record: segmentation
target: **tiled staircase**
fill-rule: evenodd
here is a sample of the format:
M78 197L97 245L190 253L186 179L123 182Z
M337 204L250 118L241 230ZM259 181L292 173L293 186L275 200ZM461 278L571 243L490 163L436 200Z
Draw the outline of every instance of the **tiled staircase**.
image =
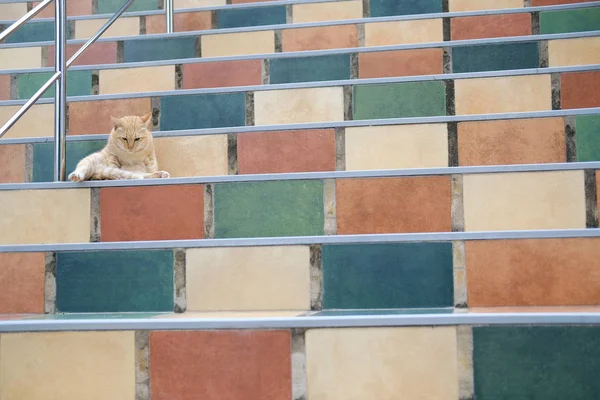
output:
M600 309L600 233L598 228L600 149L600 1L546 0L361 0L320 1L176 0L175 34L166 34L161 0L139 0L68 72L67 174L83 156L104 147L112 116L152 113L159 166L173 176L165 180L52 183L53 92L41 100L0 140L0 400L400 400L600 399ZM0 124L4 123L48 78L53 70L53 16L49 9L0 44ZM70 56L122 5L116 0L69 0ZM37 3L0 2L0 25L6 27Z

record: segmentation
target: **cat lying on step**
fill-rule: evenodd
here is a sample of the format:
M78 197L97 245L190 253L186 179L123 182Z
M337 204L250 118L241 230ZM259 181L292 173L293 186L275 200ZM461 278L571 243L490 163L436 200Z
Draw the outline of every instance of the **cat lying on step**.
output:
M157 163L152 135L149 130L151 119L150 113L141 117L135 116L128 116L118 119L112 118L113 127L106 146L100 151L83 158L77 165L76 169L68 177L69 181L78 182L86 180L148 179L153 178L169 178L169 173L165 171L159 171Z

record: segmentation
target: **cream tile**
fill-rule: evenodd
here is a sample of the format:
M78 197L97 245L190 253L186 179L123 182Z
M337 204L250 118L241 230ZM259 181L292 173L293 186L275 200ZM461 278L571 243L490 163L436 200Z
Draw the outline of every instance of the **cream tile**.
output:
M51 333L25 333L3 334L0 343L0 398L8 399L107 400L130 400L135 398L135 349L134 332L53 332Z
M194 311L289 310L310 310L310 254L308 246L291 246L289 247L260 247L193 249L187 251L186 260L187 309Z
M521 76L455 80L455 103L456 115L513 112L552 110L551 75L547 75L535 75Z
M428 20L420 20L400 21L369 23L365 24L365 46L375 46L401 44L407 44L431 42L443 42L443 19L430 19Z
M99 94L109 94L135 92L141 92L160 91L175 90L175 65L163 66L99 70Z
M469 175L463 177L465 231L512 230L551 229L577 229L586 227L586 212L584 178L584 171L558 171L554 172L539 172Z
M308 397L312 400L334 400L345 399L378 400L417 399L454 400L458 398L457 347L456 331L454 327L425 328L417 327L404 328L365 328L308 330L306 334L306 361L308 388Z
M140 34L140 21L139 17L132 17L128 18L118 18L102 36L103 37L134 36ZM87 20L79 20L75 22L75 39L88 39L97 33L107 21L106 19L91 19Z
M20 18L27 13L27 5L26 1L21 3L16 3L0 4L0 20L15 20ZM49 7L53 6L53 4L50 4Z
M274 31L258 31L256 32L248 32L223 34L205 35L201 36L201 45L202 57L228 56L233 55L275 53L275 40Z
M228 175L228 150L227 135L212 135L210 136L168 137L154 139L159 168L168 171L172 177L181 177L219 175Z
M38 68L42 67L42 47L24 47L22 48L14 48L0 49L0 69L5 69Z
M90 232L90 189L56 189L54 190L34 190L0 191L0 222L0 244L32 244L55 243L72 243L89 242Z
M226 0L174 0L174 9L191 8L217 6L225 5L227 4Z
M253 318L271 318L294 317L300 317L304 312L294 311L241 311L239 312L189 312L165 315L152 318L154 319L169 318L169 319L173 318L178 319L187 318L216 319L225 319L234 318L238 319Z
M43 137L53 135L54 117L54 108L53 104L33 105L10 130L6 134L3 138ZM0 126L7 122L22 106L5 106L0 108Z
M448 155L447 124L423 124L421 125L404 125L345 128L345 144L346 170L366 170L412 168L439 167L448 167Z
M581 38L557 40L548 41L549 65L551 67L596 64L600 64L600 37L591 37L589 38Z
M293 22L298 23L326 21L363 18L363 13L362 1L348 1L292 5Z
M282 90L268 91L259 91L254 93L255 115L255 125L281 124L311 122L344 121L344 100L342 87L328 87L326 88L317 88Z
M449 0L449 11L452 12L464 11L483 10L495 9L516 8L522 8L524 4L523 0Z

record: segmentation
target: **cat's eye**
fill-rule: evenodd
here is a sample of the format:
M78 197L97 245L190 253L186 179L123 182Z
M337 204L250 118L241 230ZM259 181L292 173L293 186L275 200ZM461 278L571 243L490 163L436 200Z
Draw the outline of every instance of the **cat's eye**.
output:
M125 141L127 141L127 138L125 137L120 138Z
M135 138L135 140L136 142L142 139L140 138Z

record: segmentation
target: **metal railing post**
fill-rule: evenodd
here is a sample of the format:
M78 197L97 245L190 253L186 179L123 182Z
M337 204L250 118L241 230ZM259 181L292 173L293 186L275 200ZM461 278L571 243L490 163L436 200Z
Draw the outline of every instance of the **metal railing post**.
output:
M64 181L66 177L66 142L65 138L66 128L65 124L66 118L66 97L67 93L66 88L66 30L67 26L66 13L66 0L55 0L55 71L61 74L55 84L55 98L54 139L54 181Z
M173 33L174 31L174 17L173 4L173 0L165 0L165 4L166 22L166 33Z

